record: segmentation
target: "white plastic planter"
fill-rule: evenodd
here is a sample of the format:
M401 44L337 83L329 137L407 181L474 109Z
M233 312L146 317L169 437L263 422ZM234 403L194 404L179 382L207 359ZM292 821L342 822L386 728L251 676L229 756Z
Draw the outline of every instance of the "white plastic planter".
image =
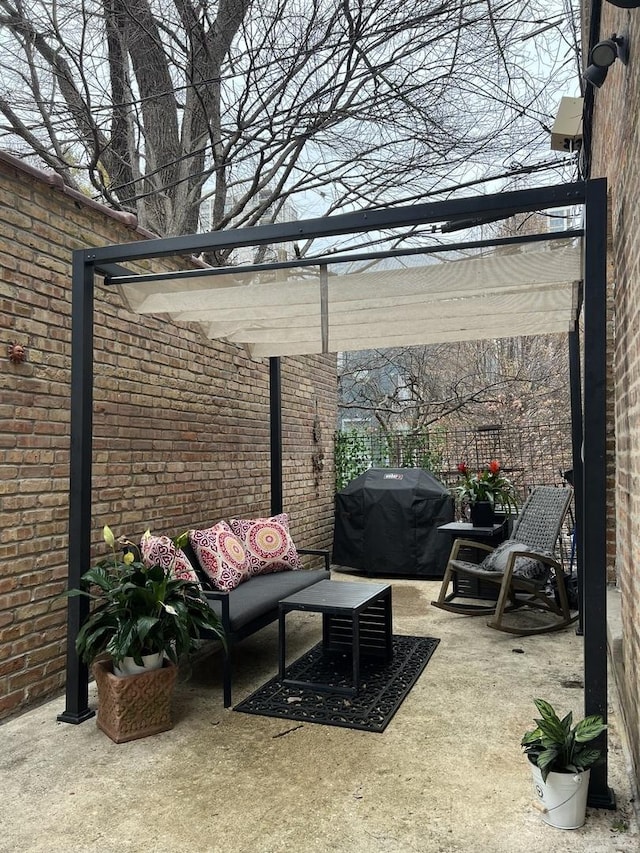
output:
M540 769L530 762L533 779L534 792L543 821L554 827L564 829L578 829L584 824L586 815L586 807L590 770L577 773L562 773L550 772L544 782Z
M132 657L125 657L118 666L114 662L113 670L115 675L122 677L138 674L162 668L164 656L163 651L155 654L142 655L143 666L137 665Z

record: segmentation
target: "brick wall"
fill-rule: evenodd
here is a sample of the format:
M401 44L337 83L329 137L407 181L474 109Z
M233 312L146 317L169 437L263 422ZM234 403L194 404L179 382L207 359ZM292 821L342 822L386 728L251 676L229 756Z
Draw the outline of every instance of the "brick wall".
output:
M70 262L72 249L143 239L132 216L115 214L62 187L59 181L0 154L0 314L2 370L0 401L0 718L58 690L64 685L66 602L56 597L66 588L68 529L70 357ZM190 526L207 525L230 515L270 514L268 362L252 362L239 347L205 339L195 325L169 325L159 318L139 318L128 313L118 294L99 284L96 289L93 503L92 541L99 548L102 526L107 522L117 534L140 535L148 526L156 533L176 533ZM333 512L333 432L336 414L335 356L282 359L284 466L284 509L290 512L293 538L302 546L327 547L331 545ZM13 341L27 347L27 362L12 365L6 348Z
M640 55L640 20L636 11L626 11L604 3L599 38L628 30L630 46L630 63L626 67L619 61L613 63L603 87L595 93L594 141L592 177L606 176L608 180L611 218L610 242L613 357L613 390L615 414L615 437L616 581L620 591L622 631L621 660L617 661L616 672L637 781L640 785L640 330L640 211L638 205L640 194L640 117L637 107L640 96L640 81L637 59Z

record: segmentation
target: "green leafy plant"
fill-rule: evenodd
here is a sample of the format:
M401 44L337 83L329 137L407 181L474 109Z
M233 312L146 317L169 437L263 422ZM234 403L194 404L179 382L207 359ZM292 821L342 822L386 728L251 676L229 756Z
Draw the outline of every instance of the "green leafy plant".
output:
M455 488L456 495L459 502L472 504L483 501L487 501L494 507L498 505L507 510L517 509L516 493L513 484L502 472L500 462L495 458L484 468L472 473L466 462L460 462L457 467L461 480Z
M396 435L395 437L399 447L397 463L399 467L406 467L410 468L419 467L432 472L439 472L443 465L443 455L444 449L441 436L436 430ZM390 457L393 436L389 435L388 439L390 448Z
M112 553L85 573L81 579L88 588L71 590L66 594L70 596L80 595L89 598L95 605L82 625L76 639L76 649L80 657L89 664L99 654L108 653L117 665L126 657L133 657L136 664L142 665L142 655L163 652L176 664L179 657L193 649L203 630L212 633L224 643L225 637L219 618L204 599L197 585L192 582L172 577L171 571L158 566L146 567L141 561L137 546L126 540L120 540L124 553L117 552L115 536L109 527L105 525L102 536ZM184 542L185 533L173 541L179 548Z
M542 777L545 782L550 772L565 773L574 773L583 771L594 765L600 757L601 751L588 745L607 728L600 715L587 716L572 727L573 718L571 711L561 721L552 706L542 699L533 699L542 718L534 720L537 727L532 731L527 732L522 739L521 744L530 761L540 769Z
M366 471L372 464L371 440L368 435L353 429L336 432L334 445L335 455L335 487L338 492L355 478Z

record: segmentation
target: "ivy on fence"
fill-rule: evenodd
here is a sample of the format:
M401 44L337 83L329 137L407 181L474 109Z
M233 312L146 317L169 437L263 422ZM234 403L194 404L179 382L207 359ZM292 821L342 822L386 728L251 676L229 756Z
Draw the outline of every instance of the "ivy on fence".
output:
M352 480L372 467L403 467L412 468L419 467L435 472L440 471L443 463L443 438L437 431L430 433L368 433L353 429L335 432L335 457L336 491L341 490Z
M373 466L370 435L353 430L337 431L335 435L335 465L336 491L340 491L352 480Z
M370 467L420 467L430 471L447 486L453 486L458 478L457 464L464 460L471 466L484 466L493 458L498 458L521 495L525 495L530 487L537 484L551 484L562 479L560 472L572 467L570 423L551 423L521 427L497 425L478 429L438 429L416 433L397 432L393 433L370 430L338 430L335 435L335 471L337 492Z

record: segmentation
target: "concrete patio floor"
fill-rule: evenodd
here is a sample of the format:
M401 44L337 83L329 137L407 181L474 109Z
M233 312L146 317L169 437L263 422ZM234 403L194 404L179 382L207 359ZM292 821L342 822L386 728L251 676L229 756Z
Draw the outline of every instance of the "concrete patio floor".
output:
M483 619L455 616L429 606L440 584L427 581L393 581L394 632L440 637L440 647L383 734L253 716L223 709L219 654L196 662L190 673L182 672L174 704L174 730L127 744L114 745L91 720L77 727L55 721L64 701L58 698L0 726L0 852L5 853L110 853L114 851L257 853L392 851L396 853L521 853L638 853L640 839L615 697L610 702L609 782L617 795L618 811L588 809L586 826L573 832L549 828L533 808L530 773L519 745L523 732L532 726L535 696L550 700L558 710L582 716L582 641L573 630L524 639L487 629ZM277 626L273 625L243 643L237 651L233 701L239 701L277 671ZM293 659L320 639L318 616L299 613L288 616L289 653ZM336 578L354 580L353 575L333 573Z

